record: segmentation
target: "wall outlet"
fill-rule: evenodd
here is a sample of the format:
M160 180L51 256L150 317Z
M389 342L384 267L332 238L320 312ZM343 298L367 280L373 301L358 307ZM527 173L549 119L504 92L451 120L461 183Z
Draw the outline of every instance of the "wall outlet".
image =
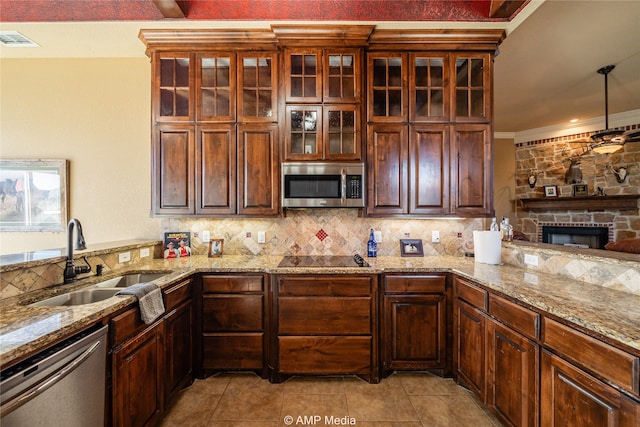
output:
M266 244L266 233L263 231L258 231L258 238L257 236L258 243L264 244L265 242Z
M141 249L140 250L140 255L139 253L140 258L144 258L149 256L150 252L149 248L143 248Z
M118 258L118 262L121 263L127 262L131 260L131 252L122 252L124 253L119 253Z
M380 231L374 231L374 238L377 244L382 242L382 232Z
M204 230L202 232L202 240L205 244L206 243L210 241L210 231Z
M439 231L435 230L433 230L432 233L432 243L439 243L440 241L440 236Z
M528 265L537 266L538 266L538 256L529 254L525 254L524 257L524 263Z

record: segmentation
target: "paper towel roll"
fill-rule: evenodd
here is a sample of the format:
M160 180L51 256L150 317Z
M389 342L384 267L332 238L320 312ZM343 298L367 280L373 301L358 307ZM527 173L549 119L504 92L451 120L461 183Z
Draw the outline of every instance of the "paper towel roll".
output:
M477 262L488 264L500 264L501 260L501 235L499 231L477 231L473 231L474 244L475 260Z

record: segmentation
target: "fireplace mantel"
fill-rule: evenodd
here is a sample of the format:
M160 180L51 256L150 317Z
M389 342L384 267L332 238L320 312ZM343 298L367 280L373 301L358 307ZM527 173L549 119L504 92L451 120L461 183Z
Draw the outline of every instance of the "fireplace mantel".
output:
M578 197L558 197L528 198L520 199L521 205L524 210L539 211L562 210L560 211L575 210L587 210L591 211L612 210L631 210L638 209L638 199L640 199L640 194L635 195L596 196Z

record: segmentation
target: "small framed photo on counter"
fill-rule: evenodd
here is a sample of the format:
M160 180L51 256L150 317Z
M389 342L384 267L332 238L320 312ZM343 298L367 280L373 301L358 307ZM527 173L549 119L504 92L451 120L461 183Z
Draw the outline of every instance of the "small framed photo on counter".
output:
M223 249L224 239L214 239L210 240L209 245L208 257L213 258L221 257L223 252Z
M588 196L588 188L587 184L574 184L573 187L573 196L576 197L584 197Z
M544 193L545 197L558 197L558 187L554 185L547 185L545 186L544 187Z
M401 256L405 257L414 256L420 257L424 256L422 240L418 239L400 239L400 248Z

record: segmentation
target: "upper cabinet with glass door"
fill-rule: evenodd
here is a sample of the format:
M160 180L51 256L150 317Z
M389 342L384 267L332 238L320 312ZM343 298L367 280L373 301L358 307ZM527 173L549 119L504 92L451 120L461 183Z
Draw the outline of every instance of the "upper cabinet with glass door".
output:
M449 79L448 54L411 53L409 57L410 68L409 85L409 122L449 122L450 112Z
M453 110L452 115L455 122L475 122L486 123L490 121L491 103L491 55L487 53L459 53L451 56L451 65L454 71L452 98Z
M277 53L260 53L244 52L238 54L238 88L240 96L238 98L238 122L277 122L278 90Z
M198 122L234 122L236 118L236 80L235 76L236 64L236 53L215 53L213 54L198 54L197 59L196 81L197 117Z
M195 108L193 101L193 68L191 54L157 54L153 56L154 66L153 91L152 101L153 115L155 122L184 122L193 120Z

